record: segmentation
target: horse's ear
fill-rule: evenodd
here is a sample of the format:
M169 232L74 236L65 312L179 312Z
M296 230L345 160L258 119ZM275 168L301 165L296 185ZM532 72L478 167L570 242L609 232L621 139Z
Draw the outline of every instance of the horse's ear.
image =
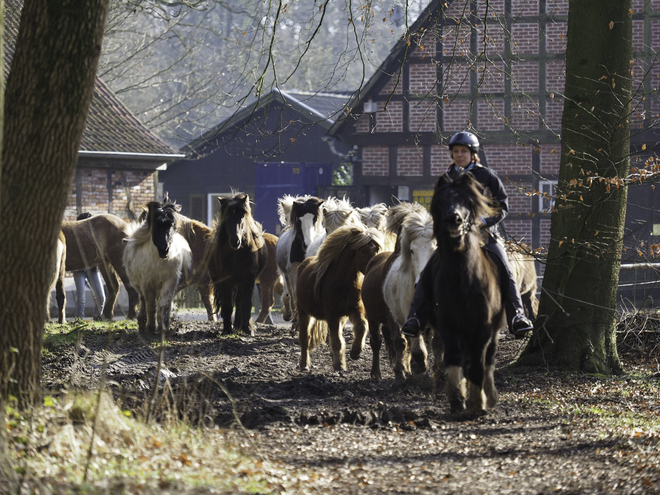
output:
M225 208L229 202L229 198L225 197L219 197L217 198L220 204L221 210Z
M182 208L182 206L178 204L175 203L172 205L174 209L176 212L180 212Z
M170 203L172 201L170 201L168 192L166 191L163 196L161 203L164 204Z

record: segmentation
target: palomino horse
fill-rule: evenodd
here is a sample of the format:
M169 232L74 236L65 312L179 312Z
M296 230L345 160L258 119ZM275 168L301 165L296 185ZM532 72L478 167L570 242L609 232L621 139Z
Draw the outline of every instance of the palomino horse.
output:
M215 308L220 310L223 323L223 334L232 334L235 327L249 336L254 334L251 316L252 302L252 293L257 278L267 264L268 252L264 239L261 225L253 219L249 195L236 192L233 197L219 197L220 211L213 233L209 263L209 272L214 285ZM235 321L232 325L232 316L236 305Z
M119 292L119 279L123 284L128 294L129 304L127 317L131 319L135 319L138 302L138 294L132 286L123 264L123 255L125 246L124 239L130 236L133 229L132 225L114 215L108 214L100 214L81 221L63 222L62 231L66 239L66 271L85 270L97 265L106 284L107 294L106 303L103 310L104 319L112 320L114 316L114 308Z
M307 250L316 237L322 233L322 222L321 207L323 200L313 196L295 197L286 195L278 200L278 209L281 223L285 228L278 241L276 248L276 259L278 268L283 280L283 316L286 321L295 320L295 301L297 274L300 263L305 259Z
M58 323L64 324L66 316L66 294L64 286L66 257L66 240L64 234L60 231L57 243L55 258L55 263L52 281L49 287L47 301L46 311L47 319L50 320L50 310L51 294L54 287L56 292L56 300L58 308Z
M357 209L362 223L367 227L375 228L383 233L385 237L384 250L389 251L394 250L396 239L396 233L392 232L387 229L387 221L389 210L386 204L381 203Z
M188 243L178 232L180 220L178 214L180 206L170 202L162 203L154 201L146 205L146 218L127 240L123 256L124 265L132 285L137 291L140 297L140 309L137 317L139 330L143 332L153 333L157 331L163 334L169 332L171 307L178 286L181 280L188 276L192 269L192 254Z
M404 378L406 373L410 373L410 355L408 341L400 332L400 327L386 301L384 290L385 281L393 265L399 260L397 264L401 268L400 257L413 258L409 244L413 237L412 230L417 233L426 232L426 228L418 228L417 224L424 225L431 222L430 216L420 204L403 202L390 208L386 216L386 229L396 240L394 250L381 253L374 257L367 267L362 288L362 296L369 325L371 346L373 351L371 377L378 380L381 378L379 355L382 333L390 358L394 363L395 376L399 379ZM414 339L415 359L421 372L426 366L426 351L422 340L418 338ZM405 236L406 242L402 249L402 232L404 223L408 217L415 220L410 221L411 233ZM432 249L432 240L427 238L428 246L421 245L416 254L423 258L427 250ZM404 265L407 269L412 264L408 261ZM422 241L423 237L415 236L415 240ZM415 279L412 283L414 291ZM402 253L403 248L408 254Z
M352 359L358 359L365 344L367 323L361 298L361 289L363 274L369 261L378 253L382 246L382 234L375 229L367 229L361 226L346 226L338 229L326 239L317 256L307 258L300 266L298 273L297 300L299 331L299 340L301 349L300 366L301 371L310 370L310 350L325 340L328 332L334 370L346 370L345 349L343 330L346 319L350 320L353 326L354 339L350 355ZM316 319L310 330L311 319Z
M500 288L498 268L495 261L481 246L479 219L494 215L494 208L486 197L479 191L480 185L471 174L453 170L440 177L431 204L435 236L438 243L438 255L432 258L433 297L436 325L444 347L444 361L447 375L446 392L452 413L462 412L467 407L470 414L482 414L497 403L498 396L494 381L495 356L499 329L505 325L505 315ZM436 363L436 385L439 380L439 370Z
M308 247L306 253L306 257L315 256L326 238L340 227L346 225L361 225L362 223L358 212L350 203L346 198L340 199L333 197L328 197L323 204L323 229L321 232Z

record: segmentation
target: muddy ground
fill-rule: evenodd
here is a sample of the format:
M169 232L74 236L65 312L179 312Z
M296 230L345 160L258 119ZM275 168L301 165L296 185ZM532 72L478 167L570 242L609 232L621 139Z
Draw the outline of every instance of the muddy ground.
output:
M235 431L238 446L256 457L267 459L308 478L309 493L660 493L660 412L657 337L660 327L653 317L653 325L634 320L622 323L620 353L628 375L618 378L562 373L545 369L520 369L508 367L524 344L505 335L501 340L496 378L501 400L494 410L478 420L452 417L443 394L435 395L429 373L396 382L383 349L381 357L383 378L379 383L369 378L372 356L368 343L359 361L348 360L347 372L333 372L328 346L323 346L312 353L312 373L298 372L299 346L288 324L257 325L256 336L220 336L220 324L179 318L165 347L160 378L156 380L159 340L119 327L110 332L80 331L80 338L48 344L44 359L44 387L55 392L68 387L94 388L105 381L122 407L145 415L158 380L157 398L149 414L158 417L173 414L198 424ZM353 338L346 332L348 345Z

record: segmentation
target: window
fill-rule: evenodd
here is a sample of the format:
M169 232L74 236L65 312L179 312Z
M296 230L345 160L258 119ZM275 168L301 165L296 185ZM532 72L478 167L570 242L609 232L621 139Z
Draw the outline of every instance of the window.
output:
M555 197L557 181L555 180L543 180L539 182L538 187L540 192L539 199L539 212L543 212L550 213L555 203Z

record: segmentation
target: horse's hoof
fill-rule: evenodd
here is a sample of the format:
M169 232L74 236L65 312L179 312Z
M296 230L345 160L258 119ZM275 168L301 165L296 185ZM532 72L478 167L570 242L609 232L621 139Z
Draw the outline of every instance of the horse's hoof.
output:
M357 360L359 359L361 354L361 350L359 351L351 351L350 354L350 358L353 360Z
M406 375L404 371L400 370L395 370L395 381L397 382L401 382L405 381L406 377Z
M461 413L465 411L465 400L461 399L455 399L450 401L450 411L452 414Z
M377 381L381 381L381 373L379 372L374 372L372 371L370 375L372 380Z

